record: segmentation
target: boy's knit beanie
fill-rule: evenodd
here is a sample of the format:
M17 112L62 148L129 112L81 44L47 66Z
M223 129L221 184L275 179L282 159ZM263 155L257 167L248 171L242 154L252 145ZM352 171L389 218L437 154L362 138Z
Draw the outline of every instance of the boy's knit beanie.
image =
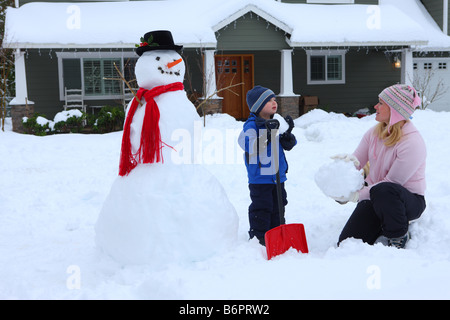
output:
M379 98L380 98L389 106L391 110L391 114L390 118L389 127L402 120L407 120L411 118L411 116L415 110L421 103L421 99L416 91L413 87L403 84L396 84L385 89L379 94Z
M271 98L275 97L275 95L273 91L267 88L258 85L253 88L247 92L246 100L249 108L251 112L257 114L262 110L265 105Z

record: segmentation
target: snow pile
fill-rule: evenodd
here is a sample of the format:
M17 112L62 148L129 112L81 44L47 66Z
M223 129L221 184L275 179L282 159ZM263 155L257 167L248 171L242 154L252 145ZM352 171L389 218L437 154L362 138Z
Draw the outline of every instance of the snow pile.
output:
M322 165L315 175L315 181L317 185L326 196L333 198L339 198L341 197L348 198L350 194L361 189L364 183L363 170L357 170L352 162L337 159L332 162Z
M237 241L222 252L200 261L170 263L157 269L146 266L122 265L101 252L95 244L95 224L116 179L122 133L118 132L88 135L76 134L39 137L11 132L11 121L7 117L5 133L0 130L0 157L5 163L0 169L0 299L113 299L204 299L208 300L349 299L450 299L450 182L448 173L450 169L450 136L443 134L450 121L450 112L437 112L430 110L417 110L412 121L421 133L427 145L427 208L419 220L410 225L411 239L404 251L379 245L370 246L354 239L348 239L336 246L340 232L355 208L355 204L340 205L323 194L315 182L314 177L319 168L335 154L353 152L366 131L376 124L373 115L359 119L322 112L311 112L295 120L294 134L299 142L286 156L289 163L288 179L285 184L289 202L286 208L286 223L304 223L310 253L304 254L290 251L269 261L265 257L265 251L257 241L248 241L248 207L250 203L246 171L241 150L237 144L237 136L243 124L224 114L207 116L200 150L205 166L222 185L239 218ZM206 220L185 227L208 237L214 236L209 228L217 217L215 212L223 206L222 198L206 193L203 198L208 203L217 202ZM165 222L169 219L167 213L160 218L165 227L157 240L171 241L168 237L179 231L179 226ZM234 152L233 161L212 162L210 149L222 147L225 155ZM200 219L193 204L186 202L186 208L176 216L184 224L189 217ZM166 190L164 198L174 202L182 187L169 188L161 183L160 187ZM305 133L311 128L324 133L320 142L307 140ZM203 188L190 185L195 191L207 190ZM199 250L196 243L188 250ZM189 237L180 252L188 246ZM179 184L187 182L180 176ZM119 225L116 233L123 234ZM159 200L151 208L161 205ZM131 172L129 179L136 178ZM153 179L148 172L147 180Z
M138 165L126 178L120 177L116 179L104 204L96 225L96 244L122 264L145 264L158 268L171 262L191 262L203 260L230 248L236 240L237 220L234 207L227 198L224 190L215 177L199 165L179 165L171 166L164 164Z
M55 124L59 122L66 122L69 118L74 117L78 118L82 117L82 112L78 109L72 109L63 111L57 113L54 118L53 121Z

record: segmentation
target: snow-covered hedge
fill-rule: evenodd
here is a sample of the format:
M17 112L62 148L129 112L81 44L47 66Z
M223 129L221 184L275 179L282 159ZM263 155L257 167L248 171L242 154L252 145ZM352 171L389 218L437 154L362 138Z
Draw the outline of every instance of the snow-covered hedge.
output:
M49 120L40 114L38 112L29 118L25 117L22 120L26 133L43 136L45 135L61 133L75 133L86 132L103 133L122 130L125 115L122 107L114 107L106 106L96 115L89 115L77 109L73 109L57 113L53 120Z
M41 136L49 134L71 132L80 132L83 126L83 121L86 117L84 113L77 109L71 109L73 110L62 111L56 114L53 120L49 120L44 117L38 113L34 114L31 118L24 117L22 120L27 133Z

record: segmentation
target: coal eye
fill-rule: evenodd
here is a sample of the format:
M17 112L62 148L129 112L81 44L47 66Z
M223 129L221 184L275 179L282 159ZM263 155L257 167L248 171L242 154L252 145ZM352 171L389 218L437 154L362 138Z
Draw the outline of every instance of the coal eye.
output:
M159 55L157 58L156 56L156 60L159 61L160 59Z

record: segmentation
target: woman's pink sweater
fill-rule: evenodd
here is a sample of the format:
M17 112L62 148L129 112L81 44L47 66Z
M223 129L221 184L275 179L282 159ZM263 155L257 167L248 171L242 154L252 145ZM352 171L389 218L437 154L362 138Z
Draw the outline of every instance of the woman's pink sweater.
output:
M359 191L359 201L370 199L370 188L375 185L381 182L390 182L398 184L415 194L424 195L426 187L425 175L426 161L426 148L424 140L414 125L409 121L402 127L403 137L396 145L389 147L385 146L382 140L378 138L374 131L375 127L373 127L365 133L359 145L353 154L360 162L360 170L369 160L370 164L370 172L368 176L365 180L368 185Z

